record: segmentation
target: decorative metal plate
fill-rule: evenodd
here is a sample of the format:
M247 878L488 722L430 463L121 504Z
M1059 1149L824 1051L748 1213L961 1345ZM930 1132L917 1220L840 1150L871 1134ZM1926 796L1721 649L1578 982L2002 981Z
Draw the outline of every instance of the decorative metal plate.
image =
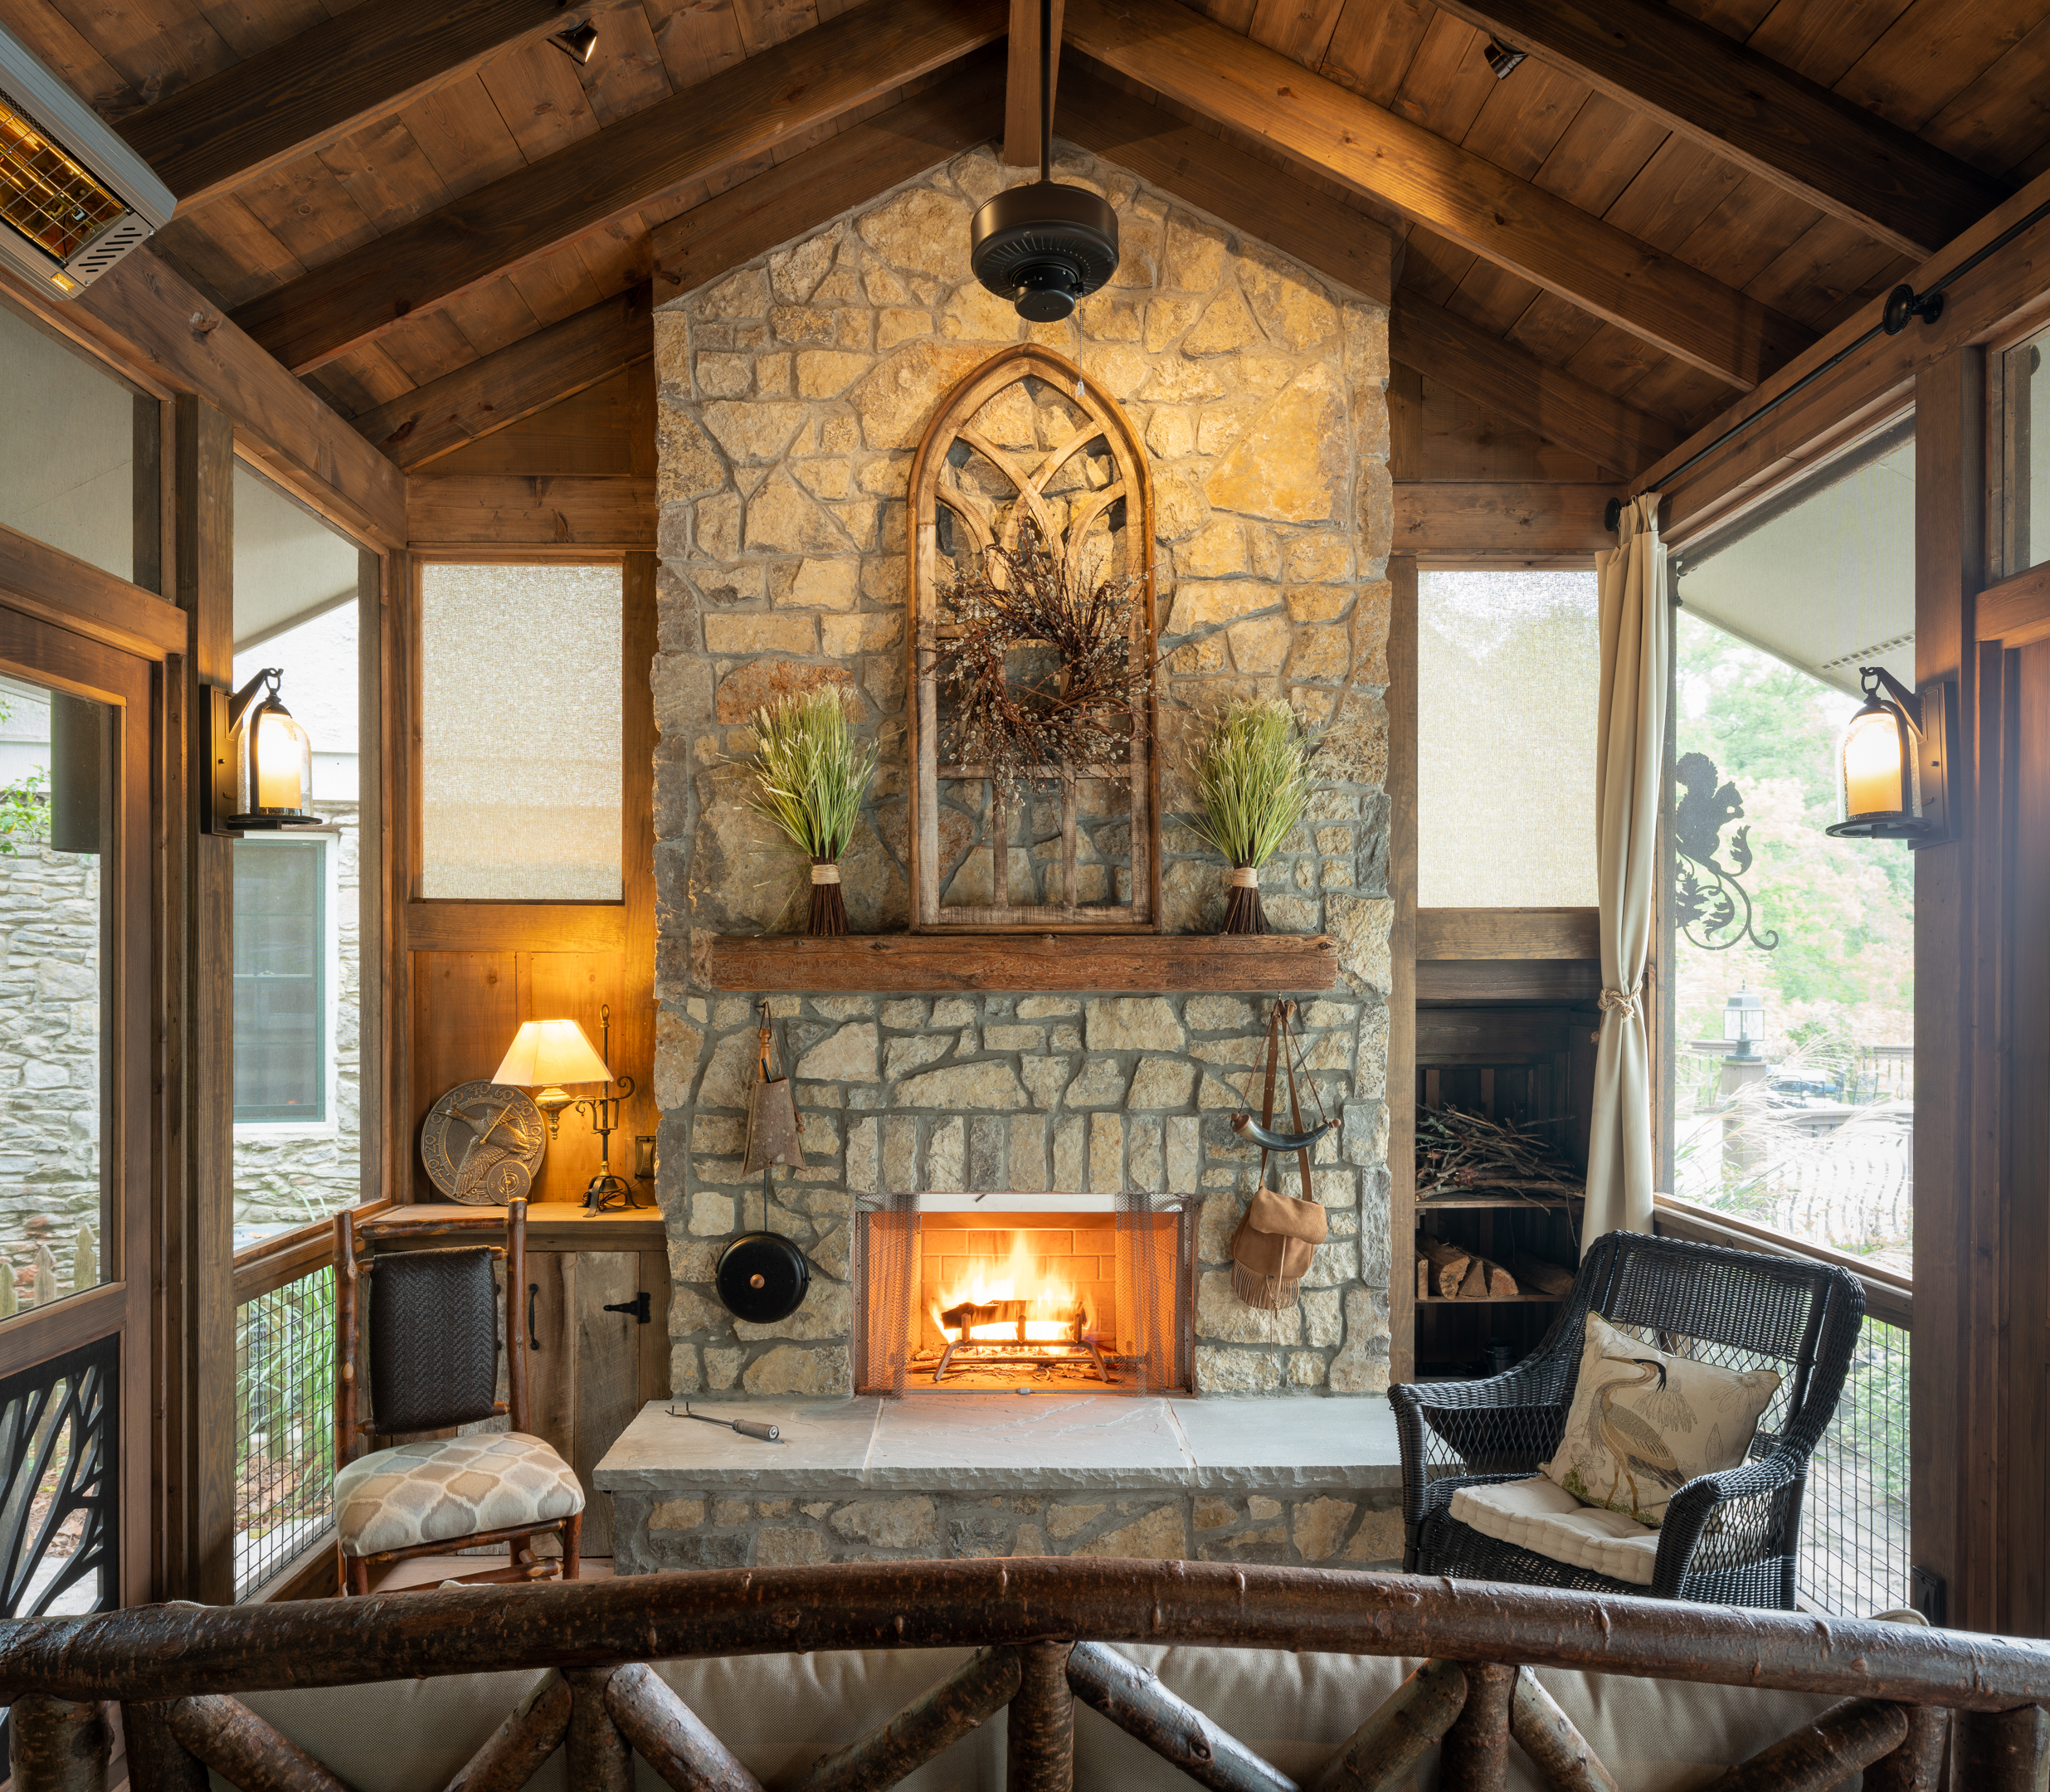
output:
M436 1102L422 1124L420 1144L422 1161L436 1190L455 1201L476 1205L500 1205L528 1194L546 1150L546 1126L539 1110L523 1090L481 1079L455 1086Z

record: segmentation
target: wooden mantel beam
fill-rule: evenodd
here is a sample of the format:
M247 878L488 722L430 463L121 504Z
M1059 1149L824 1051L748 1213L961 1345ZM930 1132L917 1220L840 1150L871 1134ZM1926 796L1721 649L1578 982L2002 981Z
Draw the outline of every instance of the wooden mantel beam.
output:
M873 0L461 197L240 308L236 321L288 367L302 374L397 324L631 212L690 182L722 174L996 39L1006 27L1004 0Z
M390 114L463 76L489 55L570 23L558 0L445 0L436 5L358 4L134 114L114 128L186 206L203 202Z
M1926 257L2008 197L2011 184L1973 167L1676 8L1644 0L1439 0L1444 9L1522 49L1784 190L1910 256Z
M1002 161L1012 166L1036 167L1040 160L1041 129L1040 59L1041 0L1010 0ZM1064 23L1064 0L1051 0L1051 38L1050 79L1057 90L1059 71L1059 51Z
M1067 0L1065 41L1088 56L1161 95L1274 147L1295 163L1324 173L1649 343L1738 387L1748 390L1813 339L1802 325L1528 182L1171 0Z
M1670 450L1678 436L1672 425L1582 381L1410 292L1399 293L1390 315L1390 358L1441 382L1450 389L1557 445L1585 455L1626 479Z

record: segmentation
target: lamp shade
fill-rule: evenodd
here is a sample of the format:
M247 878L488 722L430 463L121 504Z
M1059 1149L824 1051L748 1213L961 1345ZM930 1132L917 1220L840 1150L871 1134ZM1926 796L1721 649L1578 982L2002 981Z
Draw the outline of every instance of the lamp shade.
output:
M234 825L240 828L272 828L314 822L320 819L306 812L312 786L312 749L309 738L280 699L280 669L263 669L236 697L231 725L235 789Z
M523 1022L494 1076L494 1082L515 1087L536 1088L588 1083L610 1083L612 1075L577 1023L569 1018Z

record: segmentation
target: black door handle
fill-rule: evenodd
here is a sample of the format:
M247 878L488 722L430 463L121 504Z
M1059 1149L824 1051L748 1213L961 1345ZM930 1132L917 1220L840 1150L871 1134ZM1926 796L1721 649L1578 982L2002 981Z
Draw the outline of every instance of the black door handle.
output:
M535 1329L535 1304L538 1292L538 1284L530 1283L528 1293L527 1320L530 1350L538 1352L540 1347Z
M650 1296L646 1291L640 1291L631 1301L604 1305L602 1311L631 1315L640 1326L651 1323L650 1307Z

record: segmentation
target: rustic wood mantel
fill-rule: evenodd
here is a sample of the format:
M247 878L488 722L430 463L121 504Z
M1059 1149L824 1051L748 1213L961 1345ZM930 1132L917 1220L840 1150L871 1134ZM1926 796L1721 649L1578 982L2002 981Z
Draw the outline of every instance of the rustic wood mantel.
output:
M987 935L908 933L817 938L801 936L717 936L709 943L705 981L720 991L816 992L1075 991L1213 992L1217 991L1322 991L1337 986L1339 956L1330 935L1225 936L1065 932L1058 933Z

